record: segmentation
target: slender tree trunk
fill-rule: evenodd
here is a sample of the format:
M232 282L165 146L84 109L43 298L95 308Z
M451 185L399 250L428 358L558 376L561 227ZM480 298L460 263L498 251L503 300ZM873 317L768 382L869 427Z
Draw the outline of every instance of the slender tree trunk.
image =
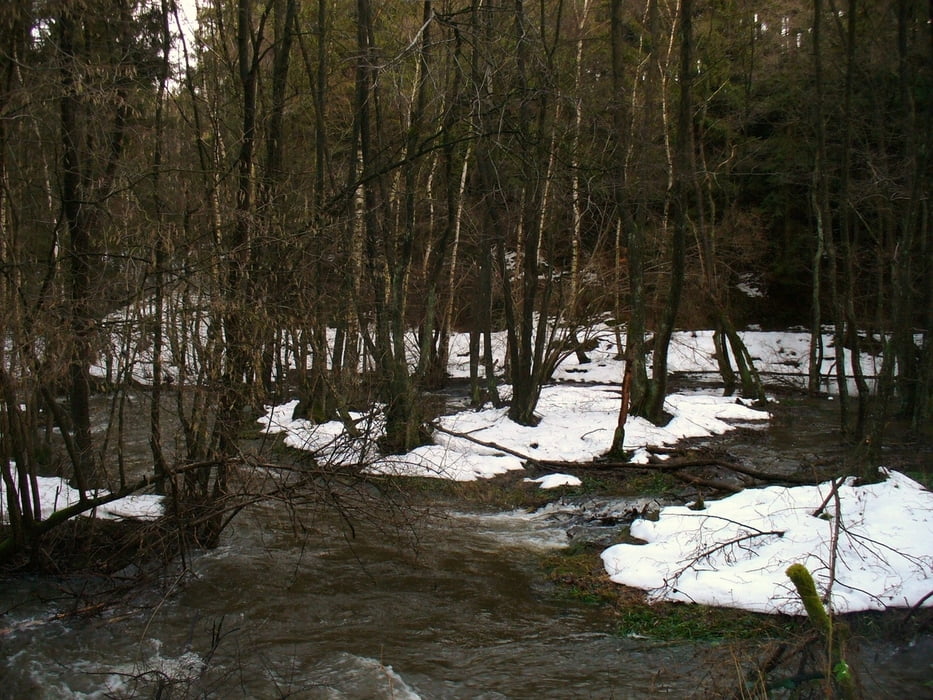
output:
M914 83L908 43L911 8L908 0L897 0L897 39L900 135L907 160L902 184L903 192L896 221L893 225L894 248L890 265L892 323L889 336L884 339L882 369L877 379L876 404L872 413L868 443L870 462L877 462L884 442L885 426L892 412L910 419L912 427L921 435L929 432L933 393L933 348L931 344L933 285L930 272L931 256L928 205L923 194L929 187L928 164L932 138L928 127L924 131L917 125L929 121L929 105L925 105L927 114L918 114L911 87ZM925 322L920 344L917 348L912 321L915 317ZM933 57L933 25L930 26L929 58ZM926 310L919 314L915 305L919 302ZM933 21L933 5L929 17Z
M646 399L645 415L656 424L662 420L666 392L668 368L668 351L680 303L683 285L688 219L690 200L692 157L692 124L693 40L692 22L693 6L692 0L681 0L680 15L680 27L681 47L679 81L680 91L677 126L677 144L675 154L675 185L674 198L675 214L671 242L671 270L666 302L653 344L652 377Z
M59 22L59 49L63 59L60 110L62 145L62 205L69 237L68 255L71 275L71 331L73 338L73 349L69 372L69 399L78 463L74 465L75 478L83 496L88 488L94 471L89 398L90 392L88 371L91 360L89 342L92 321L89 316L90 270L89 258L91 251L87 217L82 205L80 168L78 150L78 123L79 99L71 64L75 62L75 19L70 9L63 7Z
M104 153L95 153L101 164L88 162L92 158L84 152L96 147L82 136L87 118L79 77L74 73L82 62L77 53L78 36L85 7L70 6L60 8L58 35L61 68L60 128L62 152L62 210L68 235L67 259L69 263L71 356L69 368L69 400L76 459L74 476L82 495L101 476L91 433L90 400L90 367L94 359L93 341L97 328L92 286L94 250L92 235L100 219L89 204L97 197L105 198L111 194L118 164L122 157L125 131L129 110L126 88L118 83L112 120L108 127L106 146L96 145ZM128 8L123 7L119 23L119 42L129 43L129 25Z
M814 0L813 36L814 64L814 75L816 95L816 129L817 135L815 177L817 185L817 205L816 209L817 227L823 231L828 265L827 273L834 325L833 342L835 353L835 371L839 396L841 430L846 433L848 427L849 399L845 365L844 313L838 286L838 260L832 224L827 164L825 109L825 87L822 54L823 6L822 0Z
M261 36L254 35L251 0L238 0L237 31L238 77L242 94L242 119L237 163L235 220L231 228L232 235L228 243L228 258L224 275L224 303L223 324L226 354L222 393L215 431L215 443L220 457L236 454L235 437L238 433L242 410L246 404L248 383L253 379L251 321L246 316L251 303L250 296L251 288L249 273L253 266L251 256L256 187L254 169L257 118L258 44Z
M736 377L730 361L729 342L724 330L722 320L717 318L713 338L717 364L724 383L724 396L730 396L734 394L736 386Z
M850 195L852 135L854 115L852 111L852 95L855 76L857 0L849 0L846 12L846 63L844 83L843 116L843 142L839 200L840 200L839 233L842 274L843 297L841 301L845 330L846 347L850 352L850 365L856 388L856 418L854 437L858 441L864 437L869 389L861 365L861 354L858 324L854 305L856 292L855 287L856 265L855 257L857 253L856 226L853 220L855 215Z
M156 229L152 257L153 296L152 345L152 387L150 401L150 448L152 453L157 492L165 493L165 481L168 469L162 447L161 405L163 385L164 309L165 305L164 272L168 258L165 239L168 234L164 218L165 214L162 193L162 165L165 134L165 117L166 93L170 67L170 16L168 0L161 0L161 23L160 32L163 49L160 66L155 118L155 138L152 173L153 193L153 205L156 217Z
M812 397L820 392L821 370L824 353L822 338L822 309L821 304L823 255L825 250L824 245L824 234L822 215L822 209L816 192L819 186L817 181L822 178L822 174L815 174L811 199L812 203L811 207L815 215L815 242L812 260L810 337L808 361L808 392ZM817 118L822 119L821 115Z
M612 444L607 455L610 459L624 460L628 457L624 447L625 435L625 425L627 421L630 409L631 397L632 369L632 363L630 358L626 358L621 385L621 394L620 407L616 427L614 431Z
M711 172L706 162L702 135L698 147L690 151L689 172L693 185L697 221L694 228L700 262L708 300L715 317L714 344L717 362L724 384L725 395L731 395L735 389L736 377L731 365L730 355L735 358L744 398L752 398L761 403L766 403L764 388L752 359L741 337L734 327L728 301L729 296L719 272L720 263L717 251L715 226L716 214L713 178L708 175L704 176L705 188L700 179L693 152L698 150L700 159L700 170L705 173ZM700 116L701 121L707 121L704 103L704 113Z
M273 256L284 247L285 242L280 234L285 216L278 210L281 182L284 176L283 161L285 143L284 124L286 95L297 10L297 0L275 0L272 49L271 102L269 114L266 120L265 138L266 154L257 196L257 215L266 232L266 242L252 238L250 255L251 267L258 281L251 284L254 308L269 309L271 301L283 286L277 272L282 263ZM276 369L276 349L282 321L281 314L262 313L262 320L258 319L258 373L264 396L271 399L275 394L274 377Z
M499 264L503 275L508 341L509 367L513 391L509 411L510 419L522 425L536 425L537 419L534 413L540 391L540 384L536 370L540 367L535 363L536 347L543 341L535 323L536 311L546 317L548 310L545 305L538 307L538 291L540 271L539 258L542 231L541 220L546 199L546 177L536 176L541 163L535 143L550 142L543 130L545 115L548 109L542 96L537 99L538 120L533 120L530 105L531 97L528 82L529 41L523 0L515 0L514 22L516 73L515 89L519 99L517 124L520 130L521 146L533 170L524 186L521 201L521 227L517 249L521 260L516 268L520 271L520 294L517 305L508 278L503 245L499 244ZM532 126L537 127L537 133L532 133Z
M571 157L571 197L572 219L571 246L572 250L570 275L571 281L571 290L568 304L570 325L575 329L579 324L583 314L581 306L581 266L582 244L583 206L581 191L580 165L578 161L583 121L582 77L584 40L591 0L582 0L582 5L577 7L577 35L574 62L574 110ZM574 330L572 339L578 363L583 364L591 362Z
M441 339L439 345L443 352L439 353L438 364L446 371L449 358L449 337L453 323L454 315L454 306L458 291L456 283L458 270L461 234L463 215L464 193L466 185L469 165L472 153L472 146L468 146L463 158L457 193L454 220L453 241L451 247L449 270L447 277L447 298L441 321Z
M390 213L391 203L380 161L382 131L372 13L369 0L357 0L357 46L359 53L357 76L357 108L362 166L363 196L365 207L363 214L368 272L372 280L375 322L375 361L379 371L380 398L385 402L386 425L383 448L391 452L407 452L422 441L420 414L405 352L405 329L406 286L412 259L413 233L410 228L413 219L407 215L400 235L395 234ZM417 96L411 129L416 135L420 132L422 115L416 102L424 97ZM429 2L425 9L430 14L431 10Z
M641 146L640 140L647 138L647 113L653 103L655 85L653 75L660 77L662 64L656 45L659 40L657 2L650 0L646 5L645 16L649 29L651 51L644 59L644 63L657 70L649 70L644 107L639 106L636 98L639 81L634 79L631 93L626 96L626 54L628 47L621 0L611 0L610 7L612 78L614 99L611 107L613 130L615 137L615 165L614 201L619 230L624 233L627 250L628 296L629 316L626 326L626 342L625 355L631 362L631 412L636 415L645 415L649 384L647 369L648 344L646 339L647 325L647 300L645 274L647 251L645 209L644 203L636 200L633 176L630 172L630 162ZM637 118L642 128L636 129ZM640 38L640 46L647 42ZM630 104L630 109L627 113L625 107Z

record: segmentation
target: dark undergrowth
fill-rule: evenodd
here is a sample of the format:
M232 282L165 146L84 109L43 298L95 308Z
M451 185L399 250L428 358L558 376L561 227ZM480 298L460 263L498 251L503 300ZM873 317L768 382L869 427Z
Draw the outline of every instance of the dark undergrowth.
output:
M163 564L173 559L178 551L176 530L165 521L109 520L77 516L45 534L31 547L5 564L3 572L7 574L24 573L56 576L89 574L107 576L132 568L145 568L153 564Z

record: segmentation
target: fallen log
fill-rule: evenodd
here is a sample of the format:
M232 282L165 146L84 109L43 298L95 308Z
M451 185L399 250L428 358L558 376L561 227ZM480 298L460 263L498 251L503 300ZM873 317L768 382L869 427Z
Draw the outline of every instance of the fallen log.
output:
M432 422L431 427L439 432L491 449L513 456L535 467L551 469L597 471L603 474L618 470L650 470L674 473L677 478L694 483L702 483L712 487L734 492L742 490L742 488L719 480L713 480L676 473L688 469L703 467L715 467L729 470L737 474L771 484L816 484L815 480L800 476L783 474L772 474L711 455L673 457L664 460L653 457L647 463L613 460L597 460L590 462L581 462L541 459L491 441L482 440L469 434L448 429ZM652 454L683 455L690 453L662 448L648 448Z

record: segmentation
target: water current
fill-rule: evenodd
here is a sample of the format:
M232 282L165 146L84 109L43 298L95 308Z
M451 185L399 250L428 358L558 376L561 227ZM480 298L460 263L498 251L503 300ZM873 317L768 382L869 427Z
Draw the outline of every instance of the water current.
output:
M167 571L162 580L88 615L71 614L84 580L0 579L0 697L5 698L320 698L598 698L713 697L728 679L736 680L735 648L721 642L675 643L617 636L604 612L568 597L547 581L541 562L542 552L567 545L568 514L445 510L412 525L413 537L402 541L377 528L359 523L352 538L336 518L317 518L314 529L297 530L278 508L264 506L245 512L225 533L221 547L194 555L183 579ZM765 461L764 468L834 457L827 438L835 413L800 402L765 431L720 438L725 448L747 460ZM860 659L870 697L923 697L933 676L930 635L916 640L880 642L864 648Z

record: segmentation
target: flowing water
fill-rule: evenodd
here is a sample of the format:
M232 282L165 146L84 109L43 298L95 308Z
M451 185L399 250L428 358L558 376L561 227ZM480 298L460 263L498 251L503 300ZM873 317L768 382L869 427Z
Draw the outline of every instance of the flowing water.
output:
M218 549L199 555L191 564L196 576L144 609L128 608L94 616L53 619L60 605L36 601L30 582L5 583L4 602L24 601L5 615L7 628L0 632L5 655L1 693L6 697L53 698L78 696L101 697L129 695L147 680L145 697L151 697L159 679L197 697L204 693L239 697L392 698L646 697L668 692L683 697L692 653L678 646L615 637L598 611L564 599L545 581L538 560L541 549L563 544L567 536L550 522L513 513L494 517L455 513L418 529L419 541L414 549L373 531L358 530L355 540L297 538L284 523L270 528L261 511L241 520ZM63 599L63 592L45 583L42 597Z
M359 524L352 539L336 519L318 516L314 528L303 531L270 505L245 512L226 533L220 548L193 556L183 581L168 571L160 583L127 593L121 601L85 615L71 613L87 580L0 579L0 698L216 697L283 698L602 698L713 697L711 688L738 675L732 660L739 649L712 643L673 643L618 637L603 611L569 599L547 581L540 562L543 551L567 545L567 528L575 516L550 509L538 514L445 512L411 525L417 543L399 540L370 525ZM835 414L803 401L789 413L778 415L769 430L720 438L722 446L746 460L776 460L762 466L776 468L786 461L832 458L827 432ZM930 635L913 641L877 643L863 650L861 659L872 697L921 697L933 675Z

